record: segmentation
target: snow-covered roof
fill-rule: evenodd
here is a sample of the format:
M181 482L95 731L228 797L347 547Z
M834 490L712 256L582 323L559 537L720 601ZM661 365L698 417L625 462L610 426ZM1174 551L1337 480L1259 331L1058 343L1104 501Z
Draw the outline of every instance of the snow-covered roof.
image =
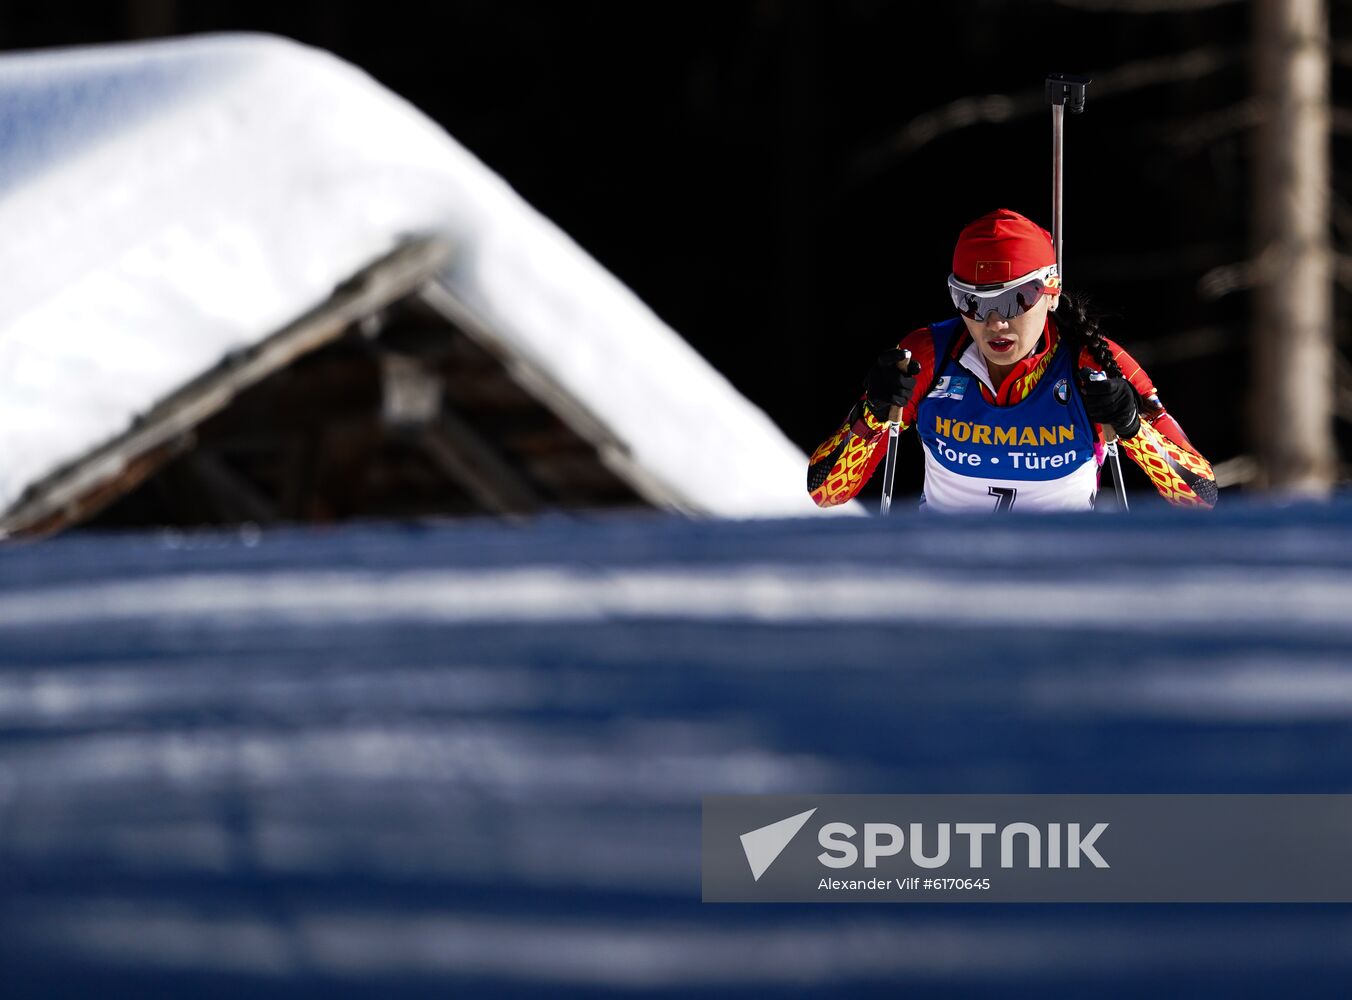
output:
M772 423L631 292L425 115L356 68L324 52L266 35L225 35L131 45L7 55L0 62L0 275L0 512L13 506L28 486L125 432L160 399L328 299L337 285L412 236L436 236L453 250L438 283L528 364L552 379L624 441L635 463L689 509L730 516L783 515L816 510L804 491L805 457Z

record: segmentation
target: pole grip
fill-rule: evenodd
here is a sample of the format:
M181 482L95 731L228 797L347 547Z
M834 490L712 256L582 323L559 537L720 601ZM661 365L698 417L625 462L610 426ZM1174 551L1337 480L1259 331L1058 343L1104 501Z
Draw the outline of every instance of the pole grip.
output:
M910 351L907 349L902 351L902 356L895 366L903 375L910 374L910 368L912 361L912 356ZM902 407L893 405L889 407L888 416L888 421L892 424L897 424L901 421Z
M1090 77L1083 75L1059 73L1051 73L1046 77L1045 88L1047 102L1055 106L1065 105L1073 113L1083 113L1086 99L1086 88L1092 81Z

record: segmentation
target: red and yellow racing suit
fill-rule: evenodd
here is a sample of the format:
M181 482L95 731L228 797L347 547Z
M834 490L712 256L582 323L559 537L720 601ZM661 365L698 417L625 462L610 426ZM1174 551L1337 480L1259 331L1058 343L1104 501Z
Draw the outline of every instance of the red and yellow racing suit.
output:
M1149 477L1162 497L1177 506L1213 508L1218 494L1211 465L1194 448L1175 419L1166 412L1147 373L1123 348L1108 340L1114 360L1142 398L1140 430L1133 438L1120 440L1121 448ZM843 424L811 454L807 487L814 501L822 508L846 502L858 494L886 453L887 422L878 420L860 398ZM994 394L983 382L980 389L987 402L997 406L1013 405L1025 399L1049 367L1049 363L1062 342L1050 317L1039 350L1017 363ZM914 425L918 407L929 391L936 371L935 344L929 328L921 328L903 337L897 347L908 350L921 367L910 403L902 410L901 429ZM959 357L972 340L964 331L952 347L952 357ZM1075 367L1101 367L1086 347ZM1104 430L1096 425L1101 441Z

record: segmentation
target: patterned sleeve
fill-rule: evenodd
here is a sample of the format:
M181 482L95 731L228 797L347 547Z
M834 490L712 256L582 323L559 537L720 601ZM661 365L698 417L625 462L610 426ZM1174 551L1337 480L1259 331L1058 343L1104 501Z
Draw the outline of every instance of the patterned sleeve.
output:
M1114 342L1108 341L1115 360L1142 399L1141 428L1133 438L1121 440L1122 449L1148 476L1162 497L1178 506L1213 508L1217 502L1218 491L1212 466L1192 445L1175 419L1167 413L1149 376L1131 355ZM1081 365L1098 366L1087 350L1081 355Z
M822 508L846 503L860 492L886 454L887 422L876 418L861 396L844 422L812 454L809 461L807 488L813 500ZM903 410L900 425L903 430L914 424L919 401L929 389L935 366L933 339L927 327L905 335L897 346L911 351L912 359L922 365L912 400Z

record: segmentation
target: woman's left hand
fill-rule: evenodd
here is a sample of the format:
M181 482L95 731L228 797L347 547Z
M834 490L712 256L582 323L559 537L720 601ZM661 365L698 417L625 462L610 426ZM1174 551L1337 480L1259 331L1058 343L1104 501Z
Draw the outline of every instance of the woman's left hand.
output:
M1091 380L1089 375L1094 374L1089 368L1080 368L1080 387L1087 414L1094 423L1112 426L1120 438L1131 438L1139 431L1140 423L1136 393L1126 379L1119 377Z

